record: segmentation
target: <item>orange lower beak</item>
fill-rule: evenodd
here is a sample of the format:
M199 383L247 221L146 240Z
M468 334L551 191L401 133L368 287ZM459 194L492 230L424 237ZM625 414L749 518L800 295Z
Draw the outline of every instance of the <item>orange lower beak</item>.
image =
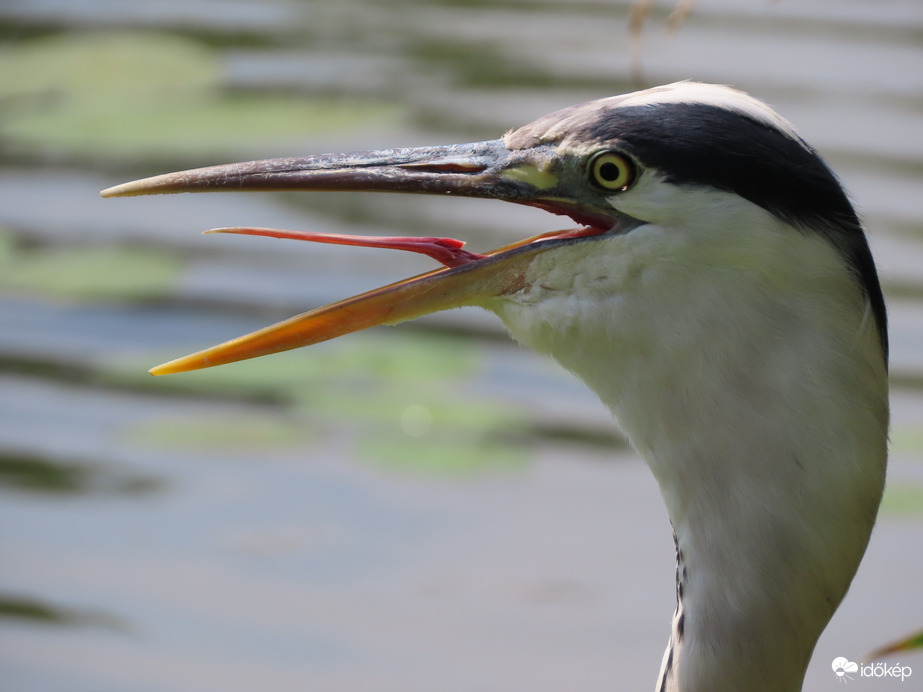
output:
M468 261L388 285L330 305L310 311L224 343L158 366L149 371L154 375L171 374L205 368L275 353L317 343L382 324L391 325L438 311L469 305L486 306L492 300L513 294L528 285L529 266L538 255L573 239L595 234L585 228L566 232L544 234L500 248L486 255L472 255ZM269 231L265 229L217 229L218 231L280 236L291 232ZM348 244L382 246L380 239L370 238L368 243L357 241Z

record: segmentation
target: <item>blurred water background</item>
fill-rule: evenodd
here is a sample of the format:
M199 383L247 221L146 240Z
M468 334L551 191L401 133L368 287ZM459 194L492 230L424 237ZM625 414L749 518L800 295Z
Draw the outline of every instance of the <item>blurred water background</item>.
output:
M675 599L671 532L655 483L591 394L554 365L508 342L495 319L475 311L455 311L392 329L378 329L310 349L194 374L153 379L146 368L332 300L432 268L425 257L198 233L209 227L244 224L331 232L444 235L464 238L475 252L561 226L561 220L534 210L481 201L344 194L207 195L101 200L97 191L121 181L179 168L270 156L490 139L547 112L576 102L685 78L734 84L777 106L839 171L866 221L891 311L893 454L881 520L853 589L818 646L805 689L833 690L830 662L837 655L860 661L869 650L923 625L920 580L923 562L923 5L917 0L701 0L678 28L668 31L671 2L655 4L642 33L630 31L628 0L513 0L473 1L3 0L0 20L0 689L12 692L462 691L485 690L629 690L653 687Z

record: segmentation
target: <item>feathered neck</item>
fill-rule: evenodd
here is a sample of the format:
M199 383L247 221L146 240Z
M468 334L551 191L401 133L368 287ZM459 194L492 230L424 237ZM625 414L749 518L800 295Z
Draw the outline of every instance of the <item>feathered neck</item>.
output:
M667 692L798 691L816 642L844 595L863 555L874 523L884 483L888 421L887 376L882 345L866 294L828 241L757 214L750 220L767 230L736 237L736 244L725 246L718 232L704 242L672 228L645 226L630 233L573 247L531 267L525 290L489 304L519 341L553 356L585 381L608 405L657 478L674 527L678 559L678 606L658 688Z

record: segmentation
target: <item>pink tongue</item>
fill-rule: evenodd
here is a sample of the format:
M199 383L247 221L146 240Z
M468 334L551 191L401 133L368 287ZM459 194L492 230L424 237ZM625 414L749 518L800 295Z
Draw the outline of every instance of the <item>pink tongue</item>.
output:
M254 227L227 227L209 230L205 233L228 233L301 240L333 244L394 249L402 250L424 254L451 268L484 258L487 256L462 250L465 243L457 239L429 237L393 237L359 236L284 230Z

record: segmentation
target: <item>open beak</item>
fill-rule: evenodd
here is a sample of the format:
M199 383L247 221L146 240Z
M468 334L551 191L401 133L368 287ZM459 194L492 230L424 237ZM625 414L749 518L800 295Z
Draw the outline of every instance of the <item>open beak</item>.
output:
M214 229L215 231L407 250L426 254L447 266L297 316L227 342L153 368L151 374L169 374L214 366L309 345L380 324L393 324L444 309L469 305L485 305L496 298L513 294L528 286L529 268L537 256L553 248L607 232L617 223L615 217L574 201L562 186L553 148L549 145L511 152L500 139L481 143L277 159L224 165L166 174L119 185L102 191L104 197L225 190L316 190L383 191L493 198L538 207L573 218L581 227L529 238L482 255L461 250L463 242L446 238L400 238L360 237L253 228Z

